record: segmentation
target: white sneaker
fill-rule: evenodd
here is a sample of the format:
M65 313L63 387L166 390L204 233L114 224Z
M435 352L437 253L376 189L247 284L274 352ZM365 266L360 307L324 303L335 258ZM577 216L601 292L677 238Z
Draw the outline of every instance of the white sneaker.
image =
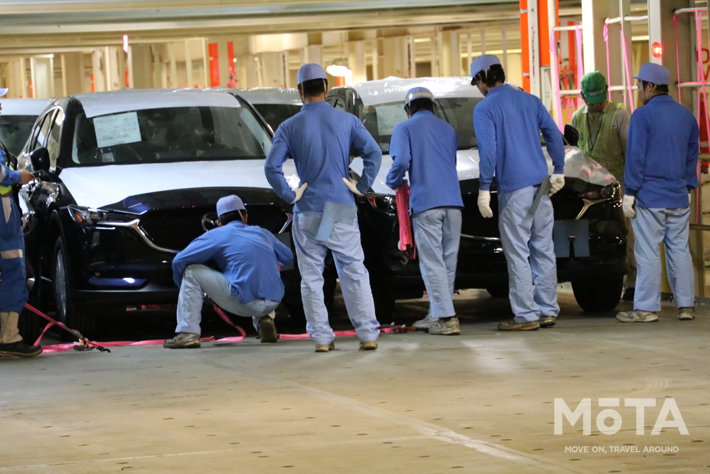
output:
M429 328L429 334L436 335L460 335L459 321L457 317L451 317L448 321L436 320Z
M695 319L696 314L695 309L694 307L681 307L683 308L679 308L679 314L678 319L681 320L691 320Z
M437 321L433 319L432 320L431 314L428 313L425 318L415 321L411 326L417 329L428 330L429 327Z
M637 310L626 312L621 312L616 315L617 320L621 322L627 323L640 322L654 322L658 321L658 315L654 312L643 311Z

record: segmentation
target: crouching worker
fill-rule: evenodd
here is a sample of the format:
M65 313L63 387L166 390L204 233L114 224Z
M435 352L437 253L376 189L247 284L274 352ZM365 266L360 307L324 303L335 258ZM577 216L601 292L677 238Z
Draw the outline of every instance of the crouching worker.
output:
M279 265L286 265L293 260L293 253L268 231L258 226L247 226L247 212L241 199L233 194L222 198L217 202L218 227L207 232L195 240L175 257L172 264L174 281L180 288L177 312L176 336L162 344L166 348L200 348L200 326L204 295L209 296L216 305L228 312L245 317L252 317L262 342L277 342L278 337L272 316L284 294L284 286L279 275ZM216 262L221 271L214 270L206 265L210 261Z

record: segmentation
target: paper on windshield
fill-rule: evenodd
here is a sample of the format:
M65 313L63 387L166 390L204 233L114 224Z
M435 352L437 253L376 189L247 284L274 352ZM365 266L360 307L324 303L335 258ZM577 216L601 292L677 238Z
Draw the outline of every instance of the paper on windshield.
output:
M379 105L376 109L378 132L380 136L391 136L396 125L406 120L407 116L401 103L391 105Z
M141 142L141 136L137 114L135 111L126 113L96 117L94 119L94 125L98 148L107 147L130 143Z

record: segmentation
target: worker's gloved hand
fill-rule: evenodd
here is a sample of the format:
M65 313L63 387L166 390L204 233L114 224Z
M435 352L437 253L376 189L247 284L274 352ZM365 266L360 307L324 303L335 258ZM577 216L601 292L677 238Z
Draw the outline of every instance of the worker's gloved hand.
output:
M630 219L634 218L636 214L634 207L635 197L627 195L623 197L623 211L626 217Z
M563 188L565 184L565 179L563 174L552 174L550 181L551 186L549 196L552 196Z
M493 212L490 206L490 202L491 198L490 195L490 191L479 190L478 199L478 207L481 214L484 218L489 218L493 217Z
M20 171L21 180L19 184L24 185L34 180L35 179L33 175L29 172L25 170L21 170L23 171Z
M295 190L296 196L296 197L292 202L292 204L294 204L301 199L302 196L304 192L308 185L307 183L302 184L299 188Z
M355 195L364 195L357 188L358 181L352 178L348 179L349 178L342 178L343 181L348 187Z

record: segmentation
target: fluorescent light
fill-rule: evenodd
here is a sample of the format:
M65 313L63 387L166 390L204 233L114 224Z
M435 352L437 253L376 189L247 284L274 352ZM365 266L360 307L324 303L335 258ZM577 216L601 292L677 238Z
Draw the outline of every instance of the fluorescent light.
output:
M326 68L326 72L332 76L341 77L346 77L352 75L352 71L346 66L332 64Z

